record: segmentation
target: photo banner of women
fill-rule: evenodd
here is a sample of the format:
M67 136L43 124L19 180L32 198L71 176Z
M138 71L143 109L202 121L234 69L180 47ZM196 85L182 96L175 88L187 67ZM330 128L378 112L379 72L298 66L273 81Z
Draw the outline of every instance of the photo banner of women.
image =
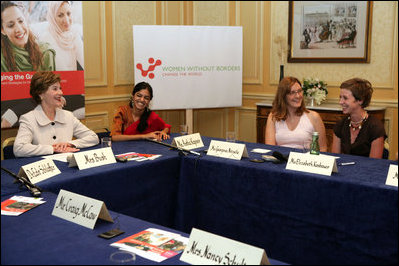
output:
M79 119L85 118L84 77L83 36L82 17L82 1L2 1L1 28L1 128L17 127L20 116L34 109L36 105L30 94L30 80L36 71L52 71L61 76L61 86L66 102L64 109L71 111Z
M243 43L241 26L152 26L134 25L133 30L135 83L143 81L148 82L154 90L154 96L151 108L156 110L175 109L232 107L242 106L242 63Z

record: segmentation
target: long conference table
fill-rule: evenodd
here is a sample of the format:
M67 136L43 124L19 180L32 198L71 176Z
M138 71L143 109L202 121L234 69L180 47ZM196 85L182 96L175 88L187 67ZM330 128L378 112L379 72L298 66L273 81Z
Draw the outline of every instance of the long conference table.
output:
M152 161L119 163L83 170L68 167L64 162L54 161L62 174L38 183L42 189L57 194L62 189L104 201L109 210L188 234L193 227L262 248L270 258L292 264L398 264L398 188L385 185L389 165L398 163L387 160L366 158L340 154L336 162L355 162L355 165L338 166L338 172L329 176L286 170L286 164L255 163L246 158L237 161L205 155L203 151L201 156L184 155L161 145L146 141L114 142L112 147L114 154L134 151L142 153L159 154L163 156ZM260 158L261 154L250 152L256 147L280 152L285 155L298 150L256 143L240 142L246 144L250 158ZM17 173L21 166L42 159L39 157L2 160L2 166ZM2 173L1 193L3 197L16 194L18 190L16 185L2 177L8 174ZM4 231L2 218L2 263L9 264L3 258L3 239ZM206 150L212 138L202 137ZM14 247L20 245L15 242Z

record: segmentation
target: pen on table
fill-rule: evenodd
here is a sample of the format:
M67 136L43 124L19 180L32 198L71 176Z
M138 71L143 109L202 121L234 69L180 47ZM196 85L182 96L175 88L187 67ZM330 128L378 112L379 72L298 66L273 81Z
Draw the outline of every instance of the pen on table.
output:
M340 163L338 164L342 166L349 165L353 165L356 163L354 162L348 162L344 163Z

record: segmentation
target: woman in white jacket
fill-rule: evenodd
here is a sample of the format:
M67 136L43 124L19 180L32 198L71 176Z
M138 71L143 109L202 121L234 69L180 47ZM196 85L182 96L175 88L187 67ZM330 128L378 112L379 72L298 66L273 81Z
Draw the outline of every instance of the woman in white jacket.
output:
M99 144L98 135L84 125L70 112L62 109L63 103L63 95L60 83L61 80L59 75L49 71L50 72L36 72L31 79L30 90L31 96L38 105L35 109L21 116L19 129L14 144L13 150L16 157L24 157L44 155L56 153L73 152L79 151L79 149ZM73 140L73 137L77 138Z

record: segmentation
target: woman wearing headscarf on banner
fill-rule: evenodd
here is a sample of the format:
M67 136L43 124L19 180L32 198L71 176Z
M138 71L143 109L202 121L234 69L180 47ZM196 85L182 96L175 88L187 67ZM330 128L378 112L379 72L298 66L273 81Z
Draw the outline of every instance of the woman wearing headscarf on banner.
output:
M36 39L27 23L22 7L10 1L1 1L1 72L42 71L50 71L55 70L55 51L49 48L47 44L41 43L37 43Z
M151 85L145 82L140 82L134 87L129 105L119 107L114 117L111 133L112 139L114 141L124 141L129 140L148 139L146 138L161 140L170 138L168 134L171 129L171 125L167 124L154 112L148 108L153 96L153 91Z
M62 109L64 103L62 89L60 84L61 80L60 76L50 71L45 72L36 72L31 79L30 89L30 93L33 99L37 104L35 109L21 116L19 129L15 140L13 149L15 156L20 157L36 156L57 153L75 152L82 148L90 147L99 144L98 135L84 125L70 112Z
M51 48L53 48L56 52L56 71L66 71L83 70L84 66L83 45L83 41L81 31L78 26L79 25L73 23L73 18L71 2L69 1L49 1L47 15L48 27L42 32L37 32L40 41L49 43Z

